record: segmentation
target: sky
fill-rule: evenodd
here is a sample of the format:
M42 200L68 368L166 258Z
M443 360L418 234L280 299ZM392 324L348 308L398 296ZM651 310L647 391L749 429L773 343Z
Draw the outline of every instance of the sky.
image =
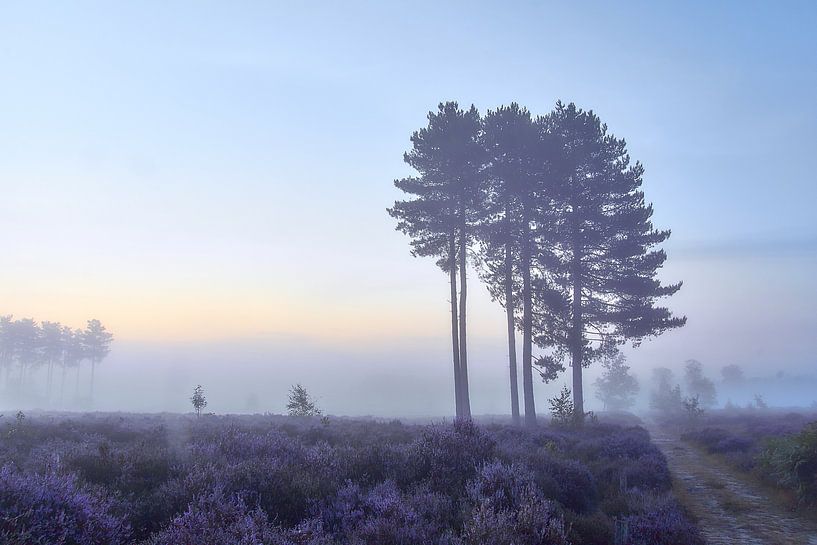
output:
M560 100L594 110L645 167L644 189L658 227L673 229L662 279L685 283L669 306L690 319L687 326L627 352L636 371L698 358L714 377L721 366L736 362L757 375L782 369L817 371L811 336L817 327L815 277L817 270L817 186L812 166L817 143L817 5L812 2L585 2L144 2L4 2L0 29L0 312L80 326L98 317L118 339L99 381L143 378L185 388L199 376L219 384L232 373L248 383L231 388L235 398L263 378L276 391L297 380L310 384L337 413L416 413L416 401L426 394L425 410L444 412L450 404L448 283L431 259L411 258L407 241L384 210L401 196L391 182L412 172L401 160L410 138L440 101L456 100L484 111L515 100L542 115ZM475 281L469 295L473 397L476 411L503 411L506 404L504 315ZM332 390L339 379L350 393L385 388L377 399Z

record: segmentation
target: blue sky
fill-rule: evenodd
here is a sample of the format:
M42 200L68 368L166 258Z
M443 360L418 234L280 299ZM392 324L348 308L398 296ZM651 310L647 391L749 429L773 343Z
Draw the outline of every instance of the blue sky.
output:
M410 136L439 101L453 99L485 110L515 100L544 114L560 99L596 111L646 167L645 192L656 208L656 225L673 229L665 278L688 282L673 306L689 316L689 327L652 343L633 360L711 359L714 365L745 361L758 367L775 358L813 367L808 335L815 330L817 229L813 208L817 196L813 160L817 146L817 5L812 2L560 3L315 2L188 2L23 2L3 4L0 23L0 243L4 250L0 275L0 311L80 325L85 317L98 316L122 338L140 342L277 336L331 343L398 343L433 338L434 358L446 359L446 281L430 260L415 260L384 210L399 196L390 182L410 172L401 160ZM474 294L470 324L478 337L502 347L502 315L483 294Z

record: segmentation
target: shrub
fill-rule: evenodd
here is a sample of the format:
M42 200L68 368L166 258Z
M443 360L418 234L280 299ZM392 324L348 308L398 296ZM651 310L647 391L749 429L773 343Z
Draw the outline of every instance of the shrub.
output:
M683 514L675 502L663 502L650 508L642 513L629 516L626 520L626 526L629 537L627 545L704 545L705 543L698 530Z
M572 424L575 420L575 412L570 389L565 385L557 396L548 400L551 409L552 423L559 425L565 425Z
M0 468L0 542L10 545L25 545L33 543L61 543L75 545L94 545L125 542L128 538L129 530L122 520L110 514L112 507L111 503L99 495L78 486L75 478L71 476L24 474L15 471L8 465Z
M598 499L598 493L595 480L592 474L586 466L580 462L573 460L566 460L550 456L545 456L539 459L539 463L533 465L533 471L538 484L548 498L554 499L567 508L580 513L590 511L596 507Z
M406 459L409 466L408 471L403 474L405 481L399 484L404 485L423 480L429 482L433 491L456 496L464 489L465 483L475 475L478 467L494 457L494 441L472 421L456 421L452 426L433 426L426 429L418 439L407 447Z
M149 540L149 545L285 545L291 545L284 532L270 525L264 512L258 508L250 510L239 496L225 496L222 490L216 490L200 497L189 505L185 512L172 520L166 528Z
M817 500L817 422L813 422L798 434L780 438L770 439L766 447L761 454L760 461L762 467L778 485L796 491L800 502L807 504L814 504Z
M626 462L623 466L622 472L625 477L627 487L636 487L647 490L658 491L669 491L672 486L671 476L665 458L661 452L648 452Z
M522 467L505 465L500 462L494 462L484 465L475 478L467 486L469 499L472 505L471 516L466 518L463 530L463 539L466 544L479 545L489 543L497 545L537 545L543 543L559 545L568 543L563 519L558 513L555 504L545 499L535 485L529 472Z
M365 492L357 483L350 482L339 490L336 496L323 504L319 511L318 517L322 527L343 543L358 544L397 545L419 543L443 543L452 539L443 517L439 517L440 512L447 507L445 499L433 494L424 494L421 502L402 494L393 481L385 481ZM432 509L436 505L438 509Z

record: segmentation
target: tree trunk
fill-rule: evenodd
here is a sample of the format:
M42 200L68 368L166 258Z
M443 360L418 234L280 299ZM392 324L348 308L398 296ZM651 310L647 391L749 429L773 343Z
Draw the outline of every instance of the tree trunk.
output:
M467 254L467 243L466 228L464 222L461 224L460 237L459 260L460 286L459 315L460 368L461 389L462 395L461 401L462 405L462 418L471 419L470 400L467 363L466 320L467 280L466 262Z
M583 341L581 315L581 287L577 280L574 280L573 293L573 327L571 347L572 363L574 411L577 420L582 421L584 416L583 399L582 364Z
M76 378L75 387L75 399L79 399L79 386L80 370L81 364L78 363L77 366Z
M456 260L456 240L453 231L449 240L449 266L450 288L451 317L452 323L452 341L453 355L455 398L455 414L458 419L462 416L461 401L461 388L460 367L458 325L457 294L457 280L456 275L457 271Z
M512 422L516 425L520 425L520 417L518 391L518 384L515 334L513 280L513 267L511 249L511 244L507 241L505 251L505 301L507 321L509 366Z
M581 253L579 237L579 227L576 222L573 244L572 273L573 292L572 303L571 359L573 384L574 415L577 422L582 422L584 418L582 374L583 336L582 301L581 262Z
M536 417L533 385L532 362L532 309L530 227L527 212L523 207L523 233L520 250L522 260L521 269L523 284L523 388L525 411L525 424L533 427L536 423Z

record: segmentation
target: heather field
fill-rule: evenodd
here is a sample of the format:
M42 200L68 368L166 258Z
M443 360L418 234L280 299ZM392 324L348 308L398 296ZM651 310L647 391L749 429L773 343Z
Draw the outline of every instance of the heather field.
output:
M703 541L674 498L666 461L643 428L622 423L589 423L579 429L543 425L530 431L498 423L415 424L344 419L319 419L267 416L147 416L123 414L41 415L0 419L0 542L11 545L35 544L246 545L412 544L695 545Z

